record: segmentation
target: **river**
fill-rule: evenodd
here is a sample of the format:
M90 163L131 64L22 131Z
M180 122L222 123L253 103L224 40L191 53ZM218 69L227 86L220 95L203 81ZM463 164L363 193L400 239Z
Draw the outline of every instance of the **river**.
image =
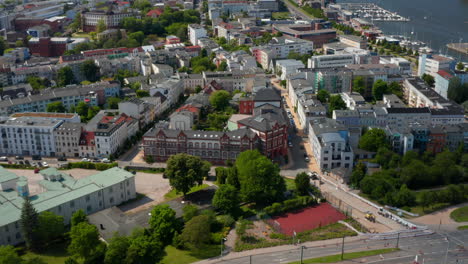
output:
M351 2L364 3L374 3L387 10L398 13L400 15L408 18L412 21L406 22L374 22L386 35L402 35L416 39L427 43L430 48L434 49L436 53L447 54L459 60L468 61L468 55L450 50L445 45L449 43L468 42L468 0L337 0L338 3L347 3ZM415 33L412 36L411 32Z

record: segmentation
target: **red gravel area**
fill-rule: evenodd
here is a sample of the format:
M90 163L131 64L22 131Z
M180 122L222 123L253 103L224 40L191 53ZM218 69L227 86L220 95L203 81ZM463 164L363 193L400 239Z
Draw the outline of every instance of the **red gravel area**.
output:
M288 235L293 235L294 232L298 233L334 223L346 219L346 216L327 203L321 203L320 205L304 208L300 210L292 212L286 214L281 216L277 216L268 221L273 228L281 233Z

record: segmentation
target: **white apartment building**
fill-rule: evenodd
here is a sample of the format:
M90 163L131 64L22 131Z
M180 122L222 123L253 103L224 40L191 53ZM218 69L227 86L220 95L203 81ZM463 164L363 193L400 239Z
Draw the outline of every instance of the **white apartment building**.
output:
M423 74L427 74L432 76L435 78L438 71L442 69L452 69L453 71L455 64L455 60L451 58L440 55L423 54L419 56L418 71L418 76L422 76Z
M321 170L332 170L338 168L343 168L348 173L350 173L353 167L353 162L354 154L352 149L349 144L349 132L344 126L329 118L323 117L312 119L309 124L309 140L311 144L311 149Z
M87 214L91 214L120 204L136 197L135 180L135 176L131 173L122 169L115 167L81 179L77 179L54 168L50 168L40 171L40 175L45 179L38 182L40 189L34 193L30 193L26 177L19 177L0 166L0 216L0 245L16 245L22 243L24 240L22 236L19 222L21 215L21 208L25 197L29 197L34 208L40 213L45 211L49 211L64 217L64 224L68 225L74 212L81 209Z
M175 112L170 116L169 129L182 130L192 130L192 127L194 123L194 115L191 111L183 110L185 111Z
M16 118L9 118L0 122L0 133L2 136L0 147L0 152L4 155L22 155L29 156L33 155L50 156L56 156L56 149L55 130L65 121L45 118L18 117Z
M281 73L279 77L280 77L281 80L286 80L287 76L291 74L295 73L299 70L297 69L305 68L305 66L301 61L292 59L288 59L284 60L280 60L276 61L276 68L275 70L276 74Z
M400 73L406 75L412 75L411 62L403 58L395 57L391 57L390 59L381 57L380 59L380 63L383 64L394 64L398 66L400 70Z
M197 45L199 44L198 41L199 38L207 37L207 33L206 29L202 26L198 24L189 24L188 27L188 36L189 40L192 44L193 45Z
M354 55L350 54L342 54L338 55L328 55L312 56L312 57L308 59L308 68L334 68L343 67L350 64L354 64Z

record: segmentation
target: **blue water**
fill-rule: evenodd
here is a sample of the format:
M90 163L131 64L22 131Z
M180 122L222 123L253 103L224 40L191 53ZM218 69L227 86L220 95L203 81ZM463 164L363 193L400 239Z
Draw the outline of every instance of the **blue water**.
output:
M429 47L440 53L450 55L460 60L468 61L468 55L463 55L460 53L453 51L447 49L446 44L451 43L468 42L468 0L338 0L338 3L343 2L366 2L375 3L381 7L390 11L395 12L412 20L408 22L374 22L386 35L405 35L427 43ZM410 32L414 32L413 36Z

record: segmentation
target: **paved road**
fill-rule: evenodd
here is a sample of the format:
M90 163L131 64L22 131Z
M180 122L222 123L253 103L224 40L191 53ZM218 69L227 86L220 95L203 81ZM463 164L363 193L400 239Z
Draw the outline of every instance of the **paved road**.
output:
M407 238L400 238L399 243L400 251L379 256L369 257L363 263L412 263L417 254L420 262L428 264L439 264L444 263L447 254L447 263L462 263L463 259L468 264L468 252L462 248L468 241L468 232L457 232L459 231L446 234L440 234L436 233L431 235ZM261 264L287 263L300 260L300 245L297 248L285 251L270 252L265 254L253 255L250 263ZM396 247L397 242L396 239L384 240L368 240L370 239L351 242L345 242L344 252L349 252L360 251L383 248ZM302 250L304 259L337 254L341 254L341 242L333 245L309 247ZM212 261L206 261L206 263L227 263L225 264L249 263L250 259L248 251L244 256L239 258L231 259L227 256L223 258ZM448 236L448 241L445 236Z

